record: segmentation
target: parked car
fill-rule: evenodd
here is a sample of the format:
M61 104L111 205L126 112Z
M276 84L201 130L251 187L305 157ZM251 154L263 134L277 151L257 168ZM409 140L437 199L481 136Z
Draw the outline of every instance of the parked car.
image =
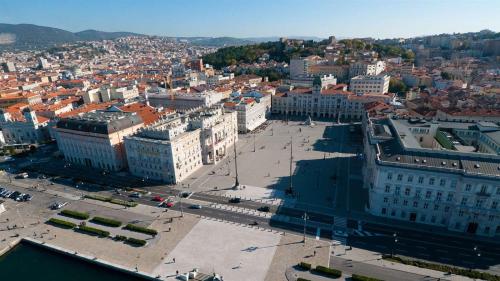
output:
M53 210L57 210L62 208L68 204L68 202L56 202L51 205L50 206L51 209Z
M22 173L21 173L17 175L16 176L17 179L25 179L29 177L28 173L24 172Z
M170 208L174 206L175 204L175 202L167 202L166 205L167 208Z
M267 206L262 206L258 208L258 211L265 212L269 212L270 210L271 209Z
M230 198L229 201L229 203L239 203L241 202L241 198L237 197L233 197L235 198Z
M202 205L198 204L194 204L196 205L191 205L190 208L193 209L202 209Z
M156 196L152 198L152 201L161 202L165 200L165 199L160 196Z
M189 192L185 191L181 193L181 195L184 199L185 198L189 197L192 193L193 192Z
M23 201L31 201L32 200L32 196L29 194L25 194L23 197Z
M139 198L143 197L142 196L142 194L138 192L132 192L134 193L130 194L130 197Z
M9 196L10 199L14 199L15 200L21 193L17 191L13 191L15 192L12 192Z

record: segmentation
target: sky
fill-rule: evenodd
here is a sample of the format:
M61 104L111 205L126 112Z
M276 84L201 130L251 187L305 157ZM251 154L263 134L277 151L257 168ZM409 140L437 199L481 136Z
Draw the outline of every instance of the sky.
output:
M241 37L292 36L315 36L325 38L331 35L339 37L362 37L385 38L406 37L444 33L479 31L485 29L500 31L500 0L0 0L0 23L28 23L59 28L74 32L89 29L105 31L126 31L152 35L177 36L202 36L217 37L222 36Z

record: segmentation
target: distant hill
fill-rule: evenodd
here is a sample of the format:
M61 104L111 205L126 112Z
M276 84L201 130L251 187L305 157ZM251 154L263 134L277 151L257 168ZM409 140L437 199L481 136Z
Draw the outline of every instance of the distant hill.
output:
M130 36L143 36L145 35L129 32L106 32L94 30L87 30L83 31L74 33L80 40L90 41L103 40L112 40L118 38Z
M105 32L93 30L87 30L75 33L56 28L41 26L30 24L0 24L0 49L37 49L49 47L59 44L81 41L90 41L110 39L134 35L139 36L141 35L128 32Z
M194 45L218 47L237 46L247 45L256 43L257 42L245 39L230 37L202 37L196 38L184 38Z

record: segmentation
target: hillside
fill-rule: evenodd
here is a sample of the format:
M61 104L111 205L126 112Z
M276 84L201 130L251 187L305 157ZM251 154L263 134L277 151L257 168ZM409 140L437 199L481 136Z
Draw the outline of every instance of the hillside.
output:
M109 39L113 39L133 35L140 35L135 33L123 32L105 32L93 30L87 30L75 33L56 28L26 24L0 24L0 49L39 49L53 46L59 44L81 41L91 41Z

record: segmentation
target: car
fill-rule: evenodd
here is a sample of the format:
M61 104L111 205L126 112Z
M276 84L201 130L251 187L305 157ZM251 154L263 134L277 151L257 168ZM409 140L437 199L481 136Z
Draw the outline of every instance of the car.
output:
M166 205L167 208L170 208L174 206L175 204L175 202L167 202Z
M17 191L15 191L11 193L8 198L13 199L15 200L21 193Z
M25 179L29 177L28 173L24 172L22 173L21 173L15 176L17 177L14 178L19 179Z
M50 206L51 209L53 210L57 210L62 208L68 204L68 202L56 202L51 205Z
M31 201L32 200L32 196L29 194L25 194L23 197L23 201Z
M265 212L269 212L270 210L269 206L262 206L258 208L258 211Z
M189 197L192 193L193 192L189 192L185 191L181 193L181 195L184 199L185 198Z
M254 222L249 223L249 225L253 225L254 226L260 224L256 221L252 221Z
M26 194L22 193L20 193L17 197L13 198L15 199L15 201L21 202L19 201L23 201L23 199Z
M239 203L241 202L241 198L237 197L233 197L235 198L230 198L229 201L229 203Z
M152 198L152 201L161 202L165 200L165 199L160 196L156 196Z
M130 197L139 198L143 197L142 196L142 194L138 192L132 192L134 193L130 194Z
M194 204L196 205L191 205L190 208L193 209L202 209L202 205L198 204Z

